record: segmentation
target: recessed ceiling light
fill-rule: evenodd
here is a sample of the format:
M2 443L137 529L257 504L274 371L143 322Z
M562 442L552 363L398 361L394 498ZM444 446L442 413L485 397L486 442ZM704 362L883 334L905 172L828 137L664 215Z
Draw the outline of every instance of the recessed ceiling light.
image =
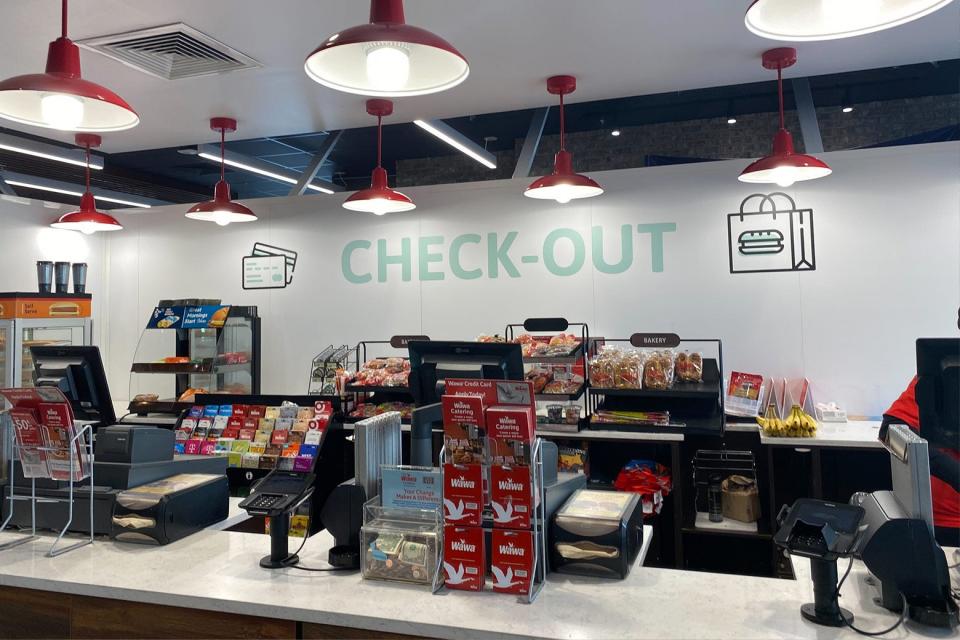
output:
M730 125L736 124L737 123L737 119L735 118L728 118L727 120L727 124Z
M621 135L621 131L619 129L615 129L611 131L611 135L615 137L617 137Z
M843 107L842 110L843 113L850 113L854 111L854 109L855 108L847 106L849 107Z

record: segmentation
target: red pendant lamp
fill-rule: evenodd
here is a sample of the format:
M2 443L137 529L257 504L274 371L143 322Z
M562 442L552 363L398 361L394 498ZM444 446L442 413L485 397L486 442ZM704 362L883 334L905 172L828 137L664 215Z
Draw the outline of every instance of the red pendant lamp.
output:
M767 39L790 41L817 41L853 37L899 26L930 14L950 4L953 0L754 0L745 15L745 25L752 32Z
M469 76L469 64L462 54L446 40L429 31L405 23L403 0L370 0L370 23L353 27L331 35L305 60L305 72L315 81L338 91L369 96L396 97L423 95L444 91L462 83Z
M390 213L398 213L410 211L416 208L415 203L407 196L388 187L388 174L382 166L382 118L391 115L393 111L393 104L390 100L378 99L367 100L366 107L367 113L377 117L377 167L373 170L371 187L357 192L350 196L343 204L344 208L353 211L373 213L380 216Z
M555 166L552 174L534 181L524 192L525 196L538 199L551 199L563 204L575 199L594 197L602 194L604 190L598 183L586 176L574 173L572 163L572 154L565 149L565 129L564 96L573 93L576 89L576 80L574 76L561 75L550 77L546 83L549 94L559 95L560 103L560 149L555 157Z
M210 126L212 130L221 132L221 176L215 187L215 196L213 200L197 204L186 213L186 217L195 220L213 222L220 226L226 226L232 223L252 222L259 218L248 208L238 203L232 202L230 195L230 187L225 178L225 135L227 131L234 132L237 128L237 121L231 118L221 117L215 117L210 120Z
M90 190L90 149L99 147L101 143L101 136L93 134L76 134L76 144L85 148L86 154L86 161L85 178L86 190L82 196L79 210L66 214L50 225L52 228L79 231L88 235L100 231L117 231L123 229L122 225L111 215L97 211L94 197Z
M772 183L784 188L792 186L795 182L816 179L828 176L833 172L828 165L814 156L795 153L791 133L785 129L782 70L796 64L798 54L794 48L777 48L763 52L762 63L764 68L778 70L779 121L780 127L774 139L772 153L750 164L739 176L740 181L748 183Z
M111 90L82 78L79 47L67 37L68 0L62 0L62 36L50 43L45 73L16 76L0 82L0 117L24 124L66 131L93 132L108 132L129 129L139 124L139 117L129 104Z

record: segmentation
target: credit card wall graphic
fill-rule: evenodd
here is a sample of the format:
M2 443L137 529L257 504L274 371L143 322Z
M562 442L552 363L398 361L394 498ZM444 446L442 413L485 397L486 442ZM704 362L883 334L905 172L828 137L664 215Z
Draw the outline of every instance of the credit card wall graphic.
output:
M291 284L298 256L297 252L277 247L259 242L255 242L251 256L281 256L285 258L287 269L287 285Z
M798 209L793 199L785 193L778 192L769 194L753 194L742 200L739 213L728 214L728 242L730 273L799 271L816 270L815 258L813 209Z

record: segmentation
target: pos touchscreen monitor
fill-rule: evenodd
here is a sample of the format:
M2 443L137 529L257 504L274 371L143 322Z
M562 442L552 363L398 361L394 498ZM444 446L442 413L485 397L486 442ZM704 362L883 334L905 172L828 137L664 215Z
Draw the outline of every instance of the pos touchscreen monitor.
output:
M504 380L524 380L524 372L521 345L513 343L492 343L437 341L415 341L408 344L411 367L409 378L410 389L417 407L440 402L437 383L449 378L470 378Z
M98 423L105 426L114 425L116 418L99 349L92 346L36 346L30 348L34 364L34 386L51 386L58 387L70 401L76 419Z

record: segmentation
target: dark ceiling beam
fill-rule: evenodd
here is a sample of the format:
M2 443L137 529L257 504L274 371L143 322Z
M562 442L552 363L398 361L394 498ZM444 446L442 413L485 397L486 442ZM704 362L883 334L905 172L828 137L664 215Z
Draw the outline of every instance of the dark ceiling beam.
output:
M307 186L313 182L322 166L328 159L340 140L344 131L341 130L327 136L321 147L313 156L310 162L298 179L296 184L289 192L288 196L299 196L304 194L307 189Z
M792 79L794 98L801 129L805 153L810 154L822 153L824 149L815 106L808 77Z
M549 112L549 107L543 107L537 109L533 112L526 136L513 173L513 178L522 178L529 177L542 137Z

